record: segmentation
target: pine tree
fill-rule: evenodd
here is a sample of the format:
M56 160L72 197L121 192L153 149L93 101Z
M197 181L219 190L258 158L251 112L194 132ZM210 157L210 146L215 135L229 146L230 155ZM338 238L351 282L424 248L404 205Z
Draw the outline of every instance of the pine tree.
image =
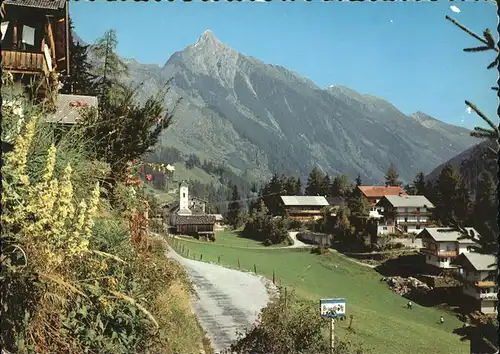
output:
M240 222L241 208L239 198L240 200L240 198L237 185L232 185L231 201L228 207L227 219L229 224L230 225L234 228L236 228L240 226Z
M430 200L431 202L435 203L437 196L436 187L431 180L428 180L425 184L425 194L426 198Z
M485 29L482 36L478 35L447 15L446 19L453 23L462 30L481 42L484 45L477 47L463 49L466 52L478 52L491 51L495 53L495 59L487 67L487 69L492 69L498 67L500 57L496 39L494 38L490 29ZM499 131L497 126L481 111L472 103L466 100L465 104L481 118L490 128L475 127L474 130L471 134L471 136L483 139L484 138L491 140L499 140ZM491 89L498 92L498 87L491 87ZM494 154L498 153L492 149L491 149Z
M275 216L284 214L283 206L280 197L286 194L283 176L279 176L276 172L271 179L268 184L266 184L263 190L263 200L267 208L271 214Z
M331 184L330 192L329 194L333 197L346 197L349 193L352 187L351 183L350 185L349 177L344 174L339 176L335 176Z
M305 194L311 196L315 196L320 195L322 189L322 185L324 178L324 176L317 166L314 166L310 173L308 177L307 184L305 190Z
M496 252L497 245L496 236L498 233L497 215L498 205L498 201L496 197L496 189L492 175L487 171L483 171L479 176L475 202L473 209L473 215L474 225L480 236L480 243L483 248L488 249L493 247Z
M330 194L331 186L331 182L330 177L327 173L323 178L321 184L319 195L324 196L329 196Z
M469 203L466 189L461 179L460 175L454 166L450 164L446 164L441 171L438 178L436 187L437 191L436 208L435 212L438 219L446 226L448 226L455 222L457 217L460 218L459 222L468 222L462 218L466 217L466 211Z
M301 176L297 177L295 185L295 195L299 196L302 195L302 183L300 177Z
M360 174L358 173L357 177L356 178L355 183L356 187L358 187L362 185L362 182Z
M98 63L94 66L94 75L99 78L97 84L100 94L100 103L107 104L110 94L120 94L122 86L122 78L128 74L128 68L125 62L120 58L116 52L116 49L118 42L115 30L107 30L101 38L98 39L92 47L92 53L97 60Z
M406 184L403 188L405 192L409 195L417 195L416 193L416 189L414 185L412 184Z
M401 186L402 182L399 179L399 174L397 170L393 164L391 164L385 176L386 183L385 181L386 186Z
M421 172L417 173L417 174L412 182L415 190L415 195L421 195L425 196L426 194L426 186L425 177L423 173Z
M94 86L95 75L92 74L92 67L88 60L88 55L89 45L82 45L75 40L72 35L74 28L71 18L69 19L70 29L70 75L64 77L61 81L63 85L60 93L83 95L95 95L96 93Z
M493 52L495 56L493 61L487 66L487 69L497 68L500 61L500 51L490 29L485 29L483 32L483 36L480 36L461 24L453 18L446 16L446 19L468 34L482 43L480 47L466 48L463 50L466 52L480 52L489 51ZM465 104L481 118L490 128L475 127L473 133L472 131L471 136L496 142L499 141L499 129L481 110L468 100L465 100ZM498 246L497 241L498 233L498 229L496 229L488 240L487 242L479 240L482 244L479 251L485 253L493 254L497 255ZM459 221L455 220L454 223L454 227L462 233L463 238L470 239L475 239L475 235L470 235L464 228ZM494 156L499 153L492 148L489 148L490 153ZM498 95L499 88L496 86L490 88L497 92ZM486 190L488 188L484 186Z

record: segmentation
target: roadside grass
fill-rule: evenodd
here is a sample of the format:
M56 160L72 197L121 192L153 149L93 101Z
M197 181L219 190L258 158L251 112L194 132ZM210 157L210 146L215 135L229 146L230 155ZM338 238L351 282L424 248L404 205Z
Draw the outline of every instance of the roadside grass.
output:
M287 287L289 291L293 289L299 297L317 301L321 298L344 297L347 302L347 316L353 315L353 333L347 330L349 320L337 322L335 334L342 338L347 335L351 338L362 342L376 353L444 353L469 353L468 341L461 341L459 336L451 332L463 324L452 314L439 309L422 307L415 304L412 310L406 309L406 299L390 291L385 283L380 281L380 275L373 270L354 263L337 253L331 253L319 256L311 254L309 249L240 248L214 243L188 241L176 239L168 239L171 246L179 252L183 252L185 257L189 249L190 258L199 259L201 254L203 261L217 263L219 260L221 265L237 269L239 263L241 270L254 271L254 265L258 273L272 279L274 272L277 285ZM437 324L440 316L444 317L444 324Z

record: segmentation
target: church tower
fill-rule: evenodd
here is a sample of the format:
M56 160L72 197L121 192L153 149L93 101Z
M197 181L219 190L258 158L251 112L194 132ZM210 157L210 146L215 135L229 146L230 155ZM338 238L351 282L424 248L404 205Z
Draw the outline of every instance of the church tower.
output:
M188 186L186 182L182 181L179 186L179 208L178 215L192 215L192 213L189 208L189 203Z

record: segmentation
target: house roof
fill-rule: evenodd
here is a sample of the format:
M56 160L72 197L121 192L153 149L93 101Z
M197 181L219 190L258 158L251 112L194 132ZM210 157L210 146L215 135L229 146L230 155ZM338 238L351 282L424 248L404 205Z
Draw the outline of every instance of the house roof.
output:
M393 206L396 207L419 207L434 208L434 206L425 196L415 195L387 195L383 197Z
M471 240L467 239L460 239L463 235L459 231L443 228L436 227L432 228L425 228L422 232L422 236L427 233L437 242L456 242L464 244L475 244L475 242ZM477 235L478 235L477 231L471 227L464 228L470 233L472 231Z
M215 224L216 218L215 216L206 214L201 214L199 215L181 216L177 216L176 220L176 224L179 225L200 225Z
M496 258L494 255L475 253L477 252L469 252L460 254L460 259L457 257L456 263L460 263L463 264L462 259L466 259L471 266L477 271L486 271L495 270L497 262L496 263Z
M45 9L55 10L63 8L65 6L66 0L4 0L4 4L7 5L30 7Z
M98 102L97 97L93 96L73 95L62 94L58 94L56 104L56 112L46 117L45 121L49 122L67 124L75 124L81 117L80 112L80 108L91 107L98 108Z
M210 214L208 215L214 216L216 221L223 221L224 219L223 215L219 214Z
M365 197L370 198L378 198L376 197L382 198L383 196L392 195L397 195L401 194L403 195L407 195L407 194L401 187L393 186L359 186L357 187L361 190Z
M341 197L325 197L330 206L344 206L345 204L345 199Z
M329 204L325 197L319 196L281 196L281 199L283 203L287 206L328 206Z

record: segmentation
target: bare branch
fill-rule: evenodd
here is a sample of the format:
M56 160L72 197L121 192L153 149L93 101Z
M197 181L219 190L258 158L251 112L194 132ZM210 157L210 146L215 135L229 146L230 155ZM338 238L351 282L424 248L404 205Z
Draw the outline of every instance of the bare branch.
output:
M499 87L491 87L491 89L495 91L499 91Z

